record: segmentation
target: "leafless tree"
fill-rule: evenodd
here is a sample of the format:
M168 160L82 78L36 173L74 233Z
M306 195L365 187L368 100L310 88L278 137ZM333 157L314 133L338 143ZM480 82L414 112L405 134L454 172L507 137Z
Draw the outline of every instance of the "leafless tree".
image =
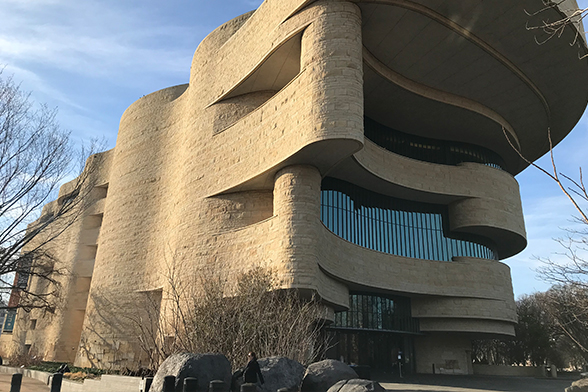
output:
M588 354L588 342L581 333L588 328L588 318L586 314L588 307L588 204L588 193L584 182L581 166L577 178L559 172L556 162L551 135L551 130L548 126L546 135L549 143L550 164L547 169L526 158L513 143L504 129L504 135L523 161L539 170L551 179L560 189L574 207L576 214L573 218L576 224L574 229L567 229L564 238L556 239L563 247L564 260L555 260L549 257L539 259L544 264L538 271L540 277L554 285L548 292L542 293L546 308L556 327L563 337L560 341L578 349L584 354ZM526 29L538 31L542 34L535 37L537 44L542 45L554 38L561 38L567 30L574 33L569 45L580 45L580 59L587 57L585 40L582 22L588 12L588 8L579 8L575 1L567 0L543 0L543 6L535 10L527 10L530 20Z
M328 339L324 333L325 309L315 298L304 298L295 290L280 290L281 285L274 272L263 268L255 268L234 278L234 282L229 281L221 274L202 273L196 280L180 279L178 267L171 265L167 274L168 284L166 290L141 293L134 303L133 312L126 306L122 317L138 341L138 346L147 360L149 368L155 369L171 354L181 352L192 352L196 353L215 352L223 353L231 362L234 369L243 366L248 351L256 351L261 356L283 356L308 364L323 356L328 345Z
M581 354L586 362L588 359L588 290L584 287L571 284L564 285L555 285L543 294L543 300L544 306L549 316L553 321L559 335Z
M88 150L76 153L70 142L69 133L61 130L56 120L56 110L43 105L35 105L30 98L30 94L23 92L11 77L5 77L0 70L0 295L4 297L11 296L10 301L1 307L30 309L41 308L52 310L59 286L57 276L61 273L51 250L51 243L67 229L79 215L86 195L92 188L89 183L92 168L86 168L78 177L68 184L68 192L60 197L58 201L41 208L56 196L61 183L76 173L75 162L77 157L87 156ZM29 290L28 282L34 276L47 287L41 292Z
M583 290L588 293L588 197L588 191L584 182L582 169L580 166L577 180L558 171L549 130L548 137L550 145L550 158L551 168L547 169L525 159L530 164L548 176L560 189L574 207L576 214L573 218L573 222L577 223L576 228L570 229L565 229L566 235L562 238L556 239L561 245L564 250L565 261L548 258L539 258L543 263L543 267L538 270L543 279L559 286L565 286L572 290ZM588 297L586 297L587 303L588 307Z
M565 230L565 237L556 239L564 249L560 256L564 256L564 260L547 257L537 257L543 264L537 271L540 277L554 286L543 295L547 313L553 319L553 323L563 338L558 340L571 347L567 352L573 352L576 348L587 361L588 359L588 336L585 332L588 328L588 195L588 191L584 182L582 168L580 167L577 179L559 172L555 158L550 129L548 127L547 136L549 142L550 168L545 168L527 159L511 142L511 146L525 162L542 172L556 184L574 207L576 214L572 219L577 224L575 228ZM504 131L505 137L509 140L508 135Z
M584 39L585 32L579 26L588 13L588 8L578 8L576 1L564 0L543 0L543 6L539 9L530 11L526 10L527 15L534 20L527 23L527 29L541 32L541 35L535 37L536 42L541 45L547 42L555 37L560 39L566 30L571 30L573 33L573 38L570 42L571 46L576 45L579 41ZM554 9L558 16L554 18L548 16ZM579 58L585 58L588 54L579 54Z
M541 293L547 316L551 318L556 330L552 335L560 337L556 341L567 347L568 354L579 353L587 361L588 359L588 304L588 193L583 178L582 168L580 167L577 179L559 172L555 158L550 129L548 127L547 136L549 142L550 168L545 168L527 159L511 142L511 146L525 162L542 172L556 184L574 207L576 214L573 219L577 227L570 229L564 229L566 236L557 239L564 251L559 255L564 257L564 261L560 258L556 260L551 257L537 257L543 264L537 271L540 277L554 286L545 293ZM510 141L505 131L505 137Z

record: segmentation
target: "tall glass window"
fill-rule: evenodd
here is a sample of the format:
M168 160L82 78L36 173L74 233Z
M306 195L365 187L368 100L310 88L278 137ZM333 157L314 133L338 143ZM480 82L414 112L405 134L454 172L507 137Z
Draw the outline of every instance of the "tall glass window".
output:
M411 314L410 299L403 297L388 297L357 293L351 293L349 299L349 310L335 313L335 320L332 328L368 329L375 330L390 331L419 332L418 319L412 318Z
M410 158L433 163L452 165L456 165L463 162L472 162L484 164L495 168L504 169L504 163L500 156L494 152L486 148L466 143L440 140L412 135L395 130L382 125L367 117L364 117L364 130L365 136L373 142L390 151Z
M419 203L395 198L369 191L347 182L332 178L325 178L322 183L321 200L321 220L329 230L348 241L367 248L391 254L408 257L442 261L451 261L453 256L461 256L491 259L498 259L494 246L478 238L447 236L447 206L424 203Z

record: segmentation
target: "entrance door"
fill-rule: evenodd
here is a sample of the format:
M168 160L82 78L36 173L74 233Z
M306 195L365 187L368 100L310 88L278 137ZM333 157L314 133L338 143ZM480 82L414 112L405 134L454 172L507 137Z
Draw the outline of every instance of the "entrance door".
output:
M400 361L403 365L403 372L409 372L412 364L412 338L406 336L402 334L387 332L332 329L332 348L329 352L329 358L340 359L349 364L366 365L372 369L379 372L393 373L397 372L400 353L401 359Z

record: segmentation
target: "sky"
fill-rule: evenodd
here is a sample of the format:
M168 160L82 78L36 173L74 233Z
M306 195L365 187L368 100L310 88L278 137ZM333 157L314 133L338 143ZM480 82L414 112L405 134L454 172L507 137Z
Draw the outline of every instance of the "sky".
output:
M30 91L33 100L58 108L58 120L63 128L69 130L75 143L87 142L92 138L104 139L108 149L114 147L120 118L126 108L142 96L169 86L187 83L193 54L200 41L215 28L232 18L256 8L261 4L261 0L186 1L174 0L82 0L0 0L0 67L4 67L4 75L13 75L24 91ZM565 228L574 227L574 211L555 183L537 170L530 168L517 176L521 189L528 241L527 250L505 261L511 268L515 296L546 290L551 284L538 278L536 270L541 266L538 256L561 260L563 248L553 239L565 236ZM586 112L575 129L554 151L559 171L576 178L580 166L588 168L585 148L588 144L588 116ZM547 156L537 162L547 168L551 165ZM588 7L588 0L579 0L580 7Z

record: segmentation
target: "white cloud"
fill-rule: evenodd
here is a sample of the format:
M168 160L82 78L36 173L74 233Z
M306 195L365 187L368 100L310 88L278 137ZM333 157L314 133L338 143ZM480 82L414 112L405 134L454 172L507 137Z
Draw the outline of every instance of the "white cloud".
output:
M189 66L189 60L196 46L191 37L204 35L205 31L198 31L198 25L186 26L166 24L151 15L129 7L123 8L122 3L84 1L77 2L39 1L36 7L23 7L21 3L9 2L0 11L0 45L1 49L0 62L11 64L34 63L64 71L82 74L89 77L104 77L132 70L139 72L156 71L170 73L184 72ZM191 49L184 47L188 42Z
M6 75L14 75L16 81L21 81L24 91L32 91L34 101L47 103L60 109L59 120L66 129L72 129L83 137L109 132L108 139L114 142L120 116L126 107L141 96L161 88L188 81L191 58L198 43L212 28L204 26L207 20L187 18L182 22L172 17L184 8L161 3L147 5L105 0L100 2L90 0L79 2L55 0L0 0L0 66L6 66ZM159 10L170 13L167 17L160 15Z

